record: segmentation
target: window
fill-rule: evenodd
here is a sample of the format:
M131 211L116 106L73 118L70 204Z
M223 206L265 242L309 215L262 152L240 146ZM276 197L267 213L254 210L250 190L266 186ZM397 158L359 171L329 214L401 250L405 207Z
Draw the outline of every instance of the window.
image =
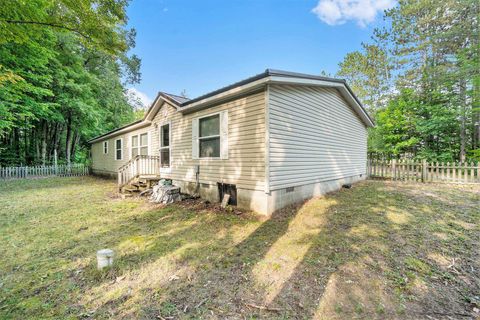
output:
M170 124L165 124L160 127L160 160L161 168L170 168Z
M133 158L138 155L148 155L148 133L143 133L145 134L136 135L132 136L131 140L132 144L131 153L131 157Z
M108 141L104 141L103 144L103 152L104 154L108 154Z
M199 158L209 158L220 157L220 114L213 115L199 119Z
M228 159L229 155L228 127L228 110L224 110L219 112L201 117L192 118L192 159Z
M115 155L115 159L118 160L122 160L123 156L123 139L119 139L115 140L115 151L116 151Z

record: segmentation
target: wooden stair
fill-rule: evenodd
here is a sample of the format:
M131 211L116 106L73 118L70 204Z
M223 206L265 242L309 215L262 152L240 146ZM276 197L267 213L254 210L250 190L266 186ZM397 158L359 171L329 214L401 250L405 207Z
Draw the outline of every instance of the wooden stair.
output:
M137 194L143 191L151 188L161 179L160 176L138 176L130 181L130 182L120 188L120 192L123 193Z
M119 168L118 173L118 187L120 193L126 193L135 194L152 187L152 185L160 179L160 158L157 156L153 156L137 155L137 156L128 161L126 164Z

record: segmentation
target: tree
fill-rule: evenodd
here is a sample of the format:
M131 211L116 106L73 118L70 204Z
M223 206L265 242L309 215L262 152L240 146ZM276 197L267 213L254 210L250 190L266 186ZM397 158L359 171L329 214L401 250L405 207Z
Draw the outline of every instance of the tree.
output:
M0 149L0 165L27 163L47 163L56 153L67 162L81 158L86 160L87 139L133 120L134 113L125 96L125 85L140 81L140 60L134 55L127 55L128 50L135 45L135 32L124 28L126 21L125 8L127 1L91 0L72 1L68 0L31 0L18 3L10 1L0 6L0 136L4 147Z
M347 78L356 92L377 121L377 127L369 131L369 150L375 152L385 152L400 156L466 161L468 156L472 159L480 160L480 124L479 91L480 87L479 34L479 24L480 2L471 0L448 0L440 2L431 0L400 0L398 5L386 11L384 17L386 21L384 28L375 30L373 36L373 44L362 44L362 50L349 53L340 64L338 75Z
M387 52L376 44L370 44L362 43L362 51L356 51L347 54L343 60L339 65L338 77L344 77L370 113L374 114L380 107L384 106L390 93L392 87L391 78L391 73L392 67Z
M435 106L437 101L443 101L443 107L456 114L454 121L456 129L450 135L458 136L458 154L456 158L465 162L468 148L476 149L479 144L475 142L477 134L469 134L473 130L479 130L474 119L479 116L474 106L478 96L474 91L479 89L475 84L480 70L478 66L478 41L479 29L478 25L479 5L478 1L464 0L449 0L440 2L429 0L404 0L399 2L398 6L386 11L385 17L391 21L390 28L382 31L377 30L374 35L382 41L388 43L388 48L395 61L399 77L396 84L399 91L405 88L413 89L423 102L426 108Z

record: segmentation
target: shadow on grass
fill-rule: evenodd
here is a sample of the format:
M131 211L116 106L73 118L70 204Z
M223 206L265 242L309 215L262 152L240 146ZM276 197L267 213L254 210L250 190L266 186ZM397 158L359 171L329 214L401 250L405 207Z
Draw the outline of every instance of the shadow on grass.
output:
M468 206L469 214L434 197L427 203L411 196L412 186L386 185L382 182L365 182L326 196L280 210L265 221L212 212L207 208L173 206L140 210L134 215L121 216L101 231L79 233L74 240L83 251L78 253L70 241L55 248L56 255L73 258L76 253L83 260L87 250L101 246L114 248L118 254L115 267L107 272L96 272L94 258L79 264L80 274L70 269L69 284L81 288L81 301L69 301L63 315L103 318L238 318L258 317L263 318L424 318L428 315L438 317L442 314L457 318L470 314L472 307L470 300L479 289L478 276L475 272L480 269L478 254L474 247L478 244L478 223L472 230L465 230L459 225L450 223L450 219L467 216L480 219L472 206ZM451 259L450 253L460 257L452 269L433 260L437 255ZM54 283L46 291L51 299L69 294ZM27 292L22 298L35 296L35 292ZM443 232L447 237L439 238L435 232ZM465 201L476 201L471 196Z
M381 183L364 183L351 190L344 190L277 212L241 242L219 255L207 267L202 269L198 260L193 280L175 285L162 296L162 301L171 307L167 314L185 318L214 315L221 318L245 316L301 318L342 318L346 317L393 318L437 316L470 317L471 308L465 298L477 292L478 285L472 272L466 272L467 282L452 278L452 272L443 270L427 258L434 252L443 252L460 245L453 233L450 241L442 241L431 235L437 211L418 210L417 204L404 194L405 190L398 191L387 189ZM165 305L145 296L142 314L148 318L162 313ZM471 266L478 270L478 262L472 265L474 252L470 242L475 240L464 236L462 249L471 249L463 253L466 259L463 270ZM189 258L198 257L205 247L200 246ZM433 205L434 209L443 205L441 201ZM327 203L325 207L317 206L318 202ZM450 212L455 215L462 212ZM224 238L218 241L229 241Z

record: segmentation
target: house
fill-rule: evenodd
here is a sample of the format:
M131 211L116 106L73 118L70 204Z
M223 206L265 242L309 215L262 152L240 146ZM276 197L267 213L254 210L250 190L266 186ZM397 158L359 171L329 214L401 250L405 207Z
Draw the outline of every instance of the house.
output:
M373 122L344 80L268 69L265 72L191 100L171 94L160 92L143 119L90 140L93 173L117 176L121 188L139 179L149 177L170 179L186 193L196 193L211 201L219 201L223 193L232 194L231 203L240 207L248 208L263 214L269 214L289 204L340 188L343 184L356 182L365 178L367 158L367 128L373 126Z

